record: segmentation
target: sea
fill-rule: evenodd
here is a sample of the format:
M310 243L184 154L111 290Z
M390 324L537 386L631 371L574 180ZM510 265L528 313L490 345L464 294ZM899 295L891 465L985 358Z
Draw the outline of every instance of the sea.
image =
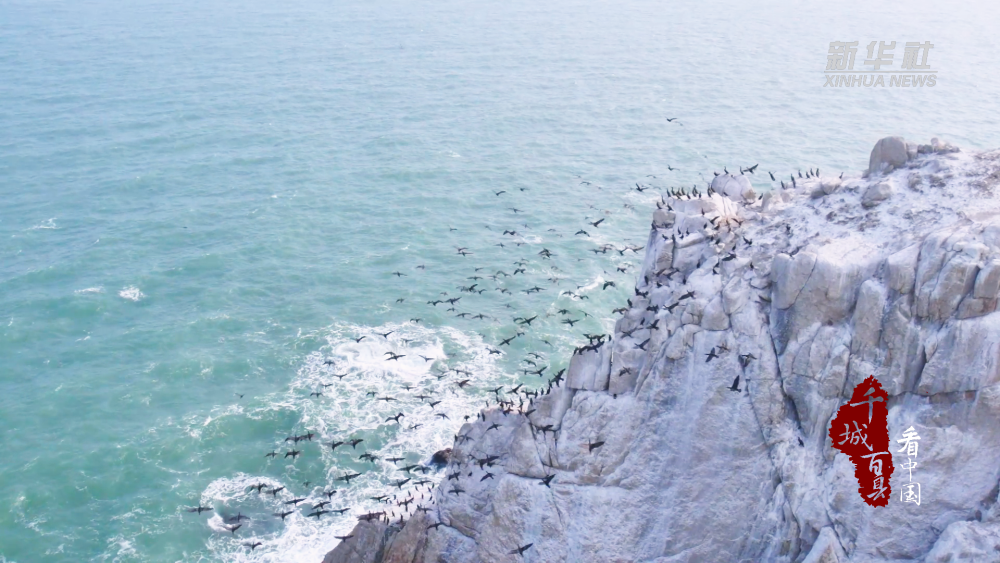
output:
M656 201L668 188L704 188L715 172L743 170L761 194L799 171L860 174L877 139L894 134L925 144L935 136L970 151L1000 147L999 3L902 2L538 1L378 0L0 0L0 562L319 562L367 511L401 511L372 497L425 498L444 472L431 470L398 489L402 465L426 465L492 397L516 399L510 388L543 389L587 337L613 331L614 312L632 293ZM906 42L931 42L926 63L936 76L934 87L824 86L830 42L859 42L855 70L864 70L870 41L896 42L891 68L900 69ZM331 508L347 512L307 516L331 490ZM284 520L274 516L296 498L307 498ZM332 449L332 441L364 440ZM313 440L285 441L312 432Z

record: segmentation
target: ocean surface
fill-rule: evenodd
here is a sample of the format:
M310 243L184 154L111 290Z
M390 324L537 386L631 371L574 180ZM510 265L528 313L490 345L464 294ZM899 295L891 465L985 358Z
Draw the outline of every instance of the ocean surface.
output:
M392 485L404 476L387 457L425 464L500 387L540 388L591 334L608 333L631 290L660 188L703 185L712 172L760 164L751 180L762 192L773 187L766 171L782 175L816 166L828 174L861 172L875 140L894 133L924 143L935 135L969 150L1000 147L998 4L828 2L593 2L319 1L0 1L0 562L115 561L227 561L318 562L364 511L394 509L368 497L423 490ZM823 88L828 43L859 40L858 70L869 40L897 41L896 69L906 41L932 41L928 64L939 71L935 88ZM351 508L344 514L307 518L311 504L334 488L332 508ZM298 458L284 458L287 437L311 432ZM294 495L311 501L283 521L272 516ZM233 534L222 526L238 513L251 517ZM250 490L258 482L287 488L275 496ZM355 449L328 445L351 437L364 439ZM457 297L453 312L427 301ZM348 486L335 479L353 471L363 474ZM185 512L198 504L214 508L208 515ZM433 407L414 396L423 393L443 402ZM381 458L373 463L357 459L367 451Z

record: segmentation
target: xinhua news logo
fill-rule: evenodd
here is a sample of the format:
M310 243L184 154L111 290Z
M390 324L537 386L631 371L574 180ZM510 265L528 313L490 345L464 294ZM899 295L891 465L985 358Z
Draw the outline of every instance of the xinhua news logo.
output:
M854 70L859 41L847 42L835 41L830 43L825 74L825 87L935 87L937 70L933 70L928 62L929 53L934 46L930 41L920 42L906 42L902 55L901 64L898 69L894 69L897 41L871 41L867 47L867 56L862 63L872 70Z

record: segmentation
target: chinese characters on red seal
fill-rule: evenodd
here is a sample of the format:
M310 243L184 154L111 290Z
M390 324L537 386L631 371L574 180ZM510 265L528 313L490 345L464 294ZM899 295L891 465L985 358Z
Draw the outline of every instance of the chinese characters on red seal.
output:
M848 455L855 466L855 475L859 484L859 492L863 501L873 507L886 506L891 495L890 481L894 468L889 447L887 394L872 375L854 388L850 402L840 407L829 431L834 447Z

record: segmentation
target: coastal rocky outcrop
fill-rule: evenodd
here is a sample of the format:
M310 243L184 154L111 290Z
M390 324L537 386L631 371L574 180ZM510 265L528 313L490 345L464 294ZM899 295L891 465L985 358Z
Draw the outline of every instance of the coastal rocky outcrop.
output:
M403 526L365 521L326 557L325 563L619 562L744 561L749 562L1000 561L1000 313L1000 151L972 153L936 141L920 146L894 136L877 142L864 176L804 174L759 197L744 174L717 176L710 195L665 197L654 217L636 290L607 343L574 354L564 382L533 402L529 416L489 409L482 420L463 425L444 470L458 477L440 481L429 513L417 512ZM922 485L922 504L901 502L899 492L910 477L901 467L908 457L894 448L893 497L886 508L863 504L850 460L831 446L828 423L856 385L872 374L888 393L890 443L912 425L922 437L912 479ZM490 467L481 462L489 456L499 456ZM532 543L521 556L510 551Z

